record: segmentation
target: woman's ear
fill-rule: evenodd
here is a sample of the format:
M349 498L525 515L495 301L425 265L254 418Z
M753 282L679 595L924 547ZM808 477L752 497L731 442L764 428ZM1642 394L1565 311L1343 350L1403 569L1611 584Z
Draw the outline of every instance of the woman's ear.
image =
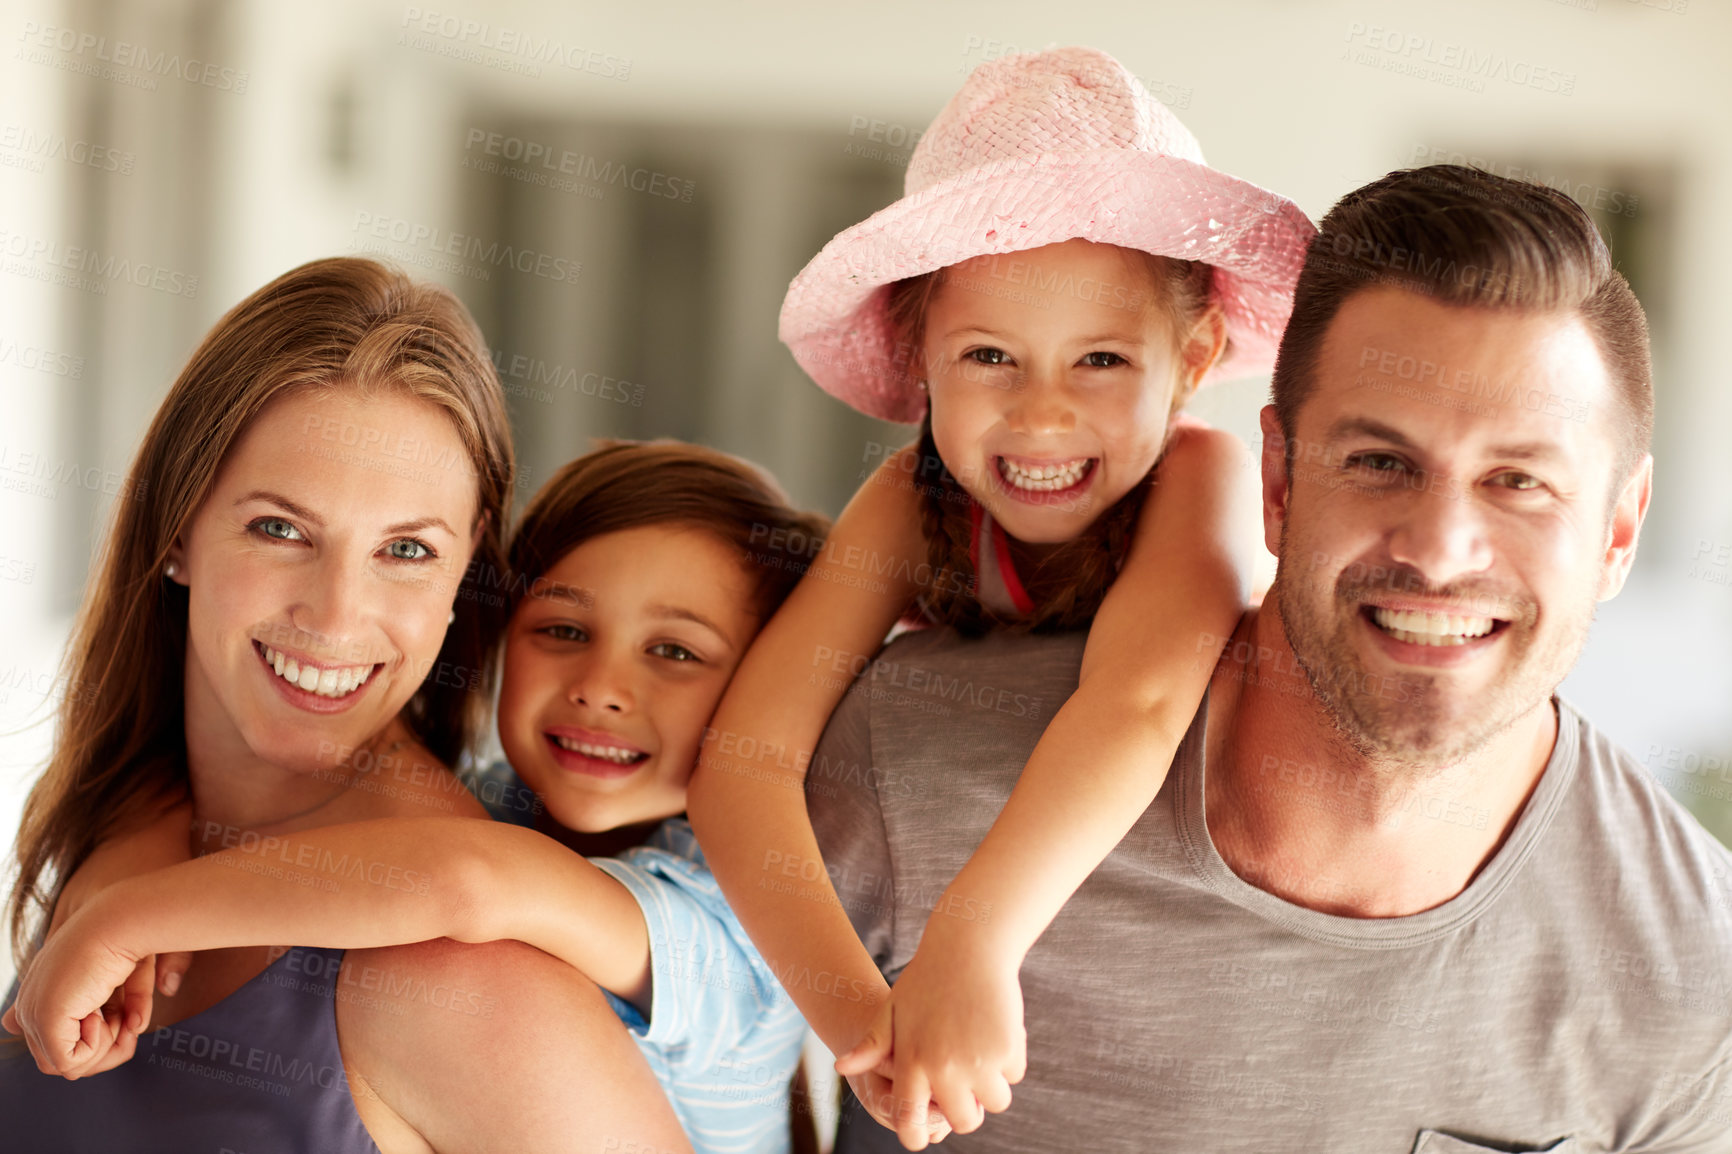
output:
M180 539L176 539L171 545L166 558L163 571L163 577L184 586L189 586L190 582L185 559L185 551Z

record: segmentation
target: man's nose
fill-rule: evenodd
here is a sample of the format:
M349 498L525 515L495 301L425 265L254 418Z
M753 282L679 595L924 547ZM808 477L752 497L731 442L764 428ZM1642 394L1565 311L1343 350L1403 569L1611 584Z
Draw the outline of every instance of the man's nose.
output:
M1493 552L1481 511L1470 493L1451 478L1426 474L1424 488L1401 505L1401 517L1390 537L1389 549L1392 560L1411 566L1435 585L1443 585L1462 577L1483 572L1492 566Z

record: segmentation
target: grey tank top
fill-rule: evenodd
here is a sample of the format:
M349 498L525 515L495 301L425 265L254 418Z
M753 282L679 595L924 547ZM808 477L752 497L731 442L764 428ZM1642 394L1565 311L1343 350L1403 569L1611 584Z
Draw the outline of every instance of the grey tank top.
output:
M133 1059L115 1069L74 1082L40 1073L21 1040L0 1043L0 1150L45 1154L101 1150L108 1154L302 1154L379 1154L357 1114L338 1048L334 996L343 950L294 947L225 999L201 1013L140 1037Z

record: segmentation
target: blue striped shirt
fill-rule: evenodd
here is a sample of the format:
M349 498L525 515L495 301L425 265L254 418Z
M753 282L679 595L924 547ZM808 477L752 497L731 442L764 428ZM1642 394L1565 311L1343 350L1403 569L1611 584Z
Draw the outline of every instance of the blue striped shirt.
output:
M737 1152L786 1154L790 1146L788 1093L806 1029L804 1020L728 906L685 818L670 818L645 843L614 858L591 858L592 863L621 882L639 903L648 926L651 950L652 997L648 1019L630 1004L608 992L609 1001L635 1037L698 1154ZM502 761L482 771L471 784L497 820L528 825L538 807L497 804L525 789Z

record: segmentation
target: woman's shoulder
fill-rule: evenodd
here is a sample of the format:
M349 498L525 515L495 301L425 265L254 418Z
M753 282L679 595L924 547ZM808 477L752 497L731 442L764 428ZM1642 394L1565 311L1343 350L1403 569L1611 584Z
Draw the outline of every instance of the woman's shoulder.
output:
M599 988L568 965L528 945L511 940L469 944L437 939L412 945L347 951L338 985L338 1030L344 1064L354 1084L367 1087L402 1125L420 1134L445 1134L456 1145L545 1149L589 1135L630 1133L671 1148L679 1143L679 1128L654 1077ZM525 1100L553 1105L546 1111L523 1111Z

